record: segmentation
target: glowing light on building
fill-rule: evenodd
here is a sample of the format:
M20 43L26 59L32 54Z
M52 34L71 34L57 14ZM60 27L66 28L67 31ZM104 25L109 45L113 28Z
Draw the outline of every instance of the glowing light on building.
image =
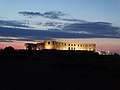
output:
M63 50L75 50L90 51L95 51L96 49L96 44L89 44L77 43L73 43L69 42L71 43L67 42L61 42L50 40L46 40L46 41L35 44L29 43L25 43L25 46L27 50L39 50L48 49Z

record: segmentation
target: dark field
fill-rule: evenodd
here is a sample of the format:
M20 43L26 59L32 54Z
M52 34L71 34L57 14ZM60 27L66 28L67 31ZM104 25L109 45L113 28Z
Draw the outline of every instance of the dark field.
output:
M120 89L120 56L116 55L112 56L100 56L96 53L92 52L70 51L57 51L53 50L33 51L2 51L1 49L0 54L0 90L12 90L14 89L19 90L17 89L26 90L46 90L44 89L50 90L54 90L52 89L59 90L77 90L75 89L84 90L115 90Z

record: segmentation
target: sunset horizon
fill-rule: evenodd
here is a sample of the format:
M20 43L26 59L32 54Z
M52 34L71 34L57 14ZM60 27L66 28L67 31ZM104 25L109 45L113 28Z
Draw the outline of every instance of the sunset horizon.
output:
M54 40L59 42L63 41L61 42L73 42L74 43L75 42L83 44L92 44L90 43L96 44L96 51L107 51L105 52L110 51L111 52L120 54L120 47L119 49L120 43L119 44L120 40L120 39L111 38L113 39L105 38L100 39L102 38L86 38L88 39L82 38L83 39L79 38L75 38L77 39L73 38L69 39L71 38L54 38L51 40ZM25 43L32 43L36 44L37 43L42 42L45 40L42 40L38 41L19 41L5 42L0 42L0 49L5 49L7 47L11 46L15 49L19 50L22 49L26 50ZM101 40L103 43L98 42ZM118 44L115 44L116 43Z

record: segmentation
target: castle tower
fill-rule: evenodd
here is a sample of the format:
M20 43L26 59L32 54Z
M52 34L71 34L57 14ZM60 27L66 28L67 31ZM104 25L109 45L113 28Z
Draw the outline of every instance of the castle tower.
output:
M44 45L45 49L55 49L55 45L56 41L48 40L44 42Z

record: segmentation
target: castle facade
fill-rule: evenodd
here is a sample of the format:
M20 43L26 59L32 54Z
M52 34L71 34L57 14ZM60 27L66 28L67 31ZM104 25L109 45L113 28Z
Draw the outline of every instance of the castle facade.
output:
M96 44L89 44L75 43L64 42L60 42L52 40L45 40L47 41L36 43L38 44L29 43L25 43L25 46L27 50L42 50L47 49L62 50L74 50L89 51L95 51L96 49Z

